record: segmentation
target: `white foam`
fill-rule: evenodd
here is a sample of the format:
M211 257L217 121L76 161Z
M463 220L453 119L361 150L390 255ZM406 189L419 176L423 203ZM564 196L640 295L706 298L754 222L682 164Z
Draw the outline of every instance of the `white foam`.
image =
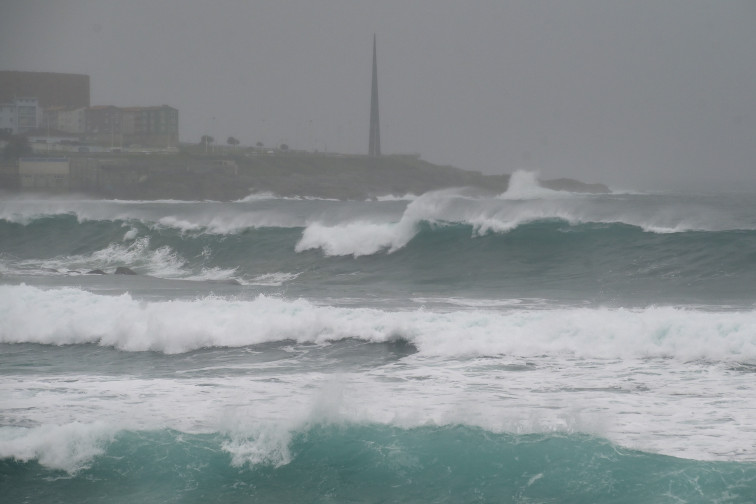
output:
M298 273L274 272L276 273L271 273L260 275L247 282L251 285L266 286L280 286L288 282L295 280L299 275Z
M241 199L234 201L238 203L245 203L257 201L271 200L296 201L332 201L337 202L341 200L333 198L325 198L310 196L281 196L271 192L254 192L249 195Z
M548 302L542 299L478 299L450 297L443 297L441 298L413 298L412 301L418 304L425 305L449 305L457 307L470 308L497 308L518 306L521 307L534 307L545 306Z
M238 268L203 267L194 273L188 268L186 260L169 246L162 246L155 249L150 248L150 236L138 237L133 227L125 235L122 243L112 243L103 249L85 255L59 256L48 259L28 259L22 260L7 258L0 264L3 272L30 274L37 276L46 276L79 274L98 269L111 273L119 266L126 266L141 274L160 278L205 281L235 280L245 283L238 277Z
M82 258L85 264L94 264L97 268L112 267L127 264L135 268L143 270L145 274L164 277L174 277L182 275L183 271L182 267L185 263L184 259L169 246L164 246L151 250L149 237L141 237L136 239L126 246L119 244L111 244L104 249L94 252L89 258Z
M391 253L403 248L418 232L420 223L424 221L434 223L444 218L445 209L453 199L463 198L457 190L446 190L426 193L409 203L398 222L375 222L364 220L349 221L333 225L326 225L319 222L310 223L304 231L302 237L295 247L297 252L313 249L321 249L326 255L335 256L352 255L356 257L373 254L384 251Z
M45 467L75 473L87 467L93 458L103 453L105 444L112 440L115 430L100 422L86 423L73 422L61 425L51 424L28 428L0 427L0 458L11 458L24 462L35 460Z
M682 361L703 360L756 363L756 312L714 312L667 307L653 307L636 310L599 308L562 308L550 310L467 310L455 312L437 312L421 310L395 312L375 309L317 306L305 300L287 300L262 296L246 301L211 297L189 301L164 301L140 302L129 295L103 296L72 288L43 290L33 286L0 286L0 341L10 343L31 342L57 345L83 343L94 343L129 351L157 351L167 353L180 353L206 347L236 347L283 340L320 343L349 338L380 342L403 338L413 343L425 355L454 356L519 356L560 355L581 358L672 358Z
M392 252L405 246L415 234L414 223L402 221L398 223L378 224L367 222L351 222L338 225L328 226L317 223L307 226L295 248L297 252L313 249L322 249L327 256L335 256L352 255L356 257L373 254L385 250Z
M198 274L181 277L185 280L208 281L238 280L237 273L238 268L227 268L227 269L216 267L209 268L203 268Z
M464 359L429 355L422 352L387 362L365 346L364 360L356 367L309 346L290 346L282 359L274 349L270 360L254 358L261 350L200 353L181 359L145 356L151 364L101 372L87 364L56 370L10 370L0 384L4 423L45 426L31 429L0 429L0 456L37 461L74 472L97 456L116 429L143 430L169 429L190 433L219 433L227 438L222 448L230 454L233 465L283 465L296 455L288 449L293 435L315 425L387 425L410 429L423 426L474 426L491 432L528 433L587 433L608 438L622 446L683 457L711 460L756 460L756 419L753 415L752 373L732 371L732 365L662 358L577 359L570 355L546 354L522 358L510 355ZM174 373L152 368L156 359L169 370L178 360L182 366Z
M271 192L253 192L247 196L235 201L238 202L247 202L265 200L269 200L282 199L275 194Z
M134 240L138 235L138 231L136 228L132 227L124 234L123 241L127 241Z
M538 186L535 173L518 171L512 175L509 190L498 198L470 197L460 190L430 192L417 197L406 196L409 201L401 218L390 217L375 202L306 201L302 198L268 199L261 197L233 203L164 201L160 202L16 198L0 201L0 219L26 225L40 218L59 215L73 215L80 221L122 221L131 226L138 222L151 229L170 228L189 233L232 234L248 229L267 227L308 227L299 246L302 250L318 248L335 255L360 255L400 249L415 233L419 222L468 224L474 227L476 233L504 233L530 222L547 219L560 219L570 224L591 223L622 223L655 233L676 233L690 231L714 231L756 228L752 213L741 211L738 206L723 207L719 199L704 196L623 194L589 195L549 190Z
M222 444L222 449L230 454L232 458L231 464L236 467L244 466L271 465L277 467L288 464L293 459L289 448L293 434L293 429L285 428L279 425L259 425L255 427L249 427L239 431L233 431L229 433L229 439Z
M389 195L379 196L375 198L378 202L397 201L413 201L420 197L412 193L407 193L403 196L395 195Z
M254 229L266 227L299 227L304 223L298 218L274 212L255 211L237 212L230 212L195 214L183 216L170 215L158 218L155 227L160 228L171 228L186 232L205 233L222 235L235 234L247 229ZM146 223L152 227L151 223Z
M503 199L516 200L539 199L565 197L571 194L567 192L550 190L541 186L538 180L538 172L523 170L518 170L511 174L507 191L499 197Z
M351 255L355 257L380 253L392 253L405 247L419 231L421 223L439 226L459 224L472 226L473 236L491 233L506 233L526 224L541 221L562 221L571 226L588 223L607 224L623 223L654 233L671 233L705 229L714 230L722 228L729 218L715 212L709 212L706 207L670 206L654 202L643 204L633 201L613 200L610 196L603 199L548 190L535 185L535 174L515 173L512 190L499 199L469 197L463 190L447 190L426 193L410 202L398 220L388 221L384 217L344 219L335 223L315 220L308 224L296 246L296 251L319 249L329 256Z
M170 247L163 246L153 250L150 246L150 237L137 237L132 233L133 229L124 235L124 243L113 242L104 248L85 255L59 256L48 259L30 259L9 261L13 265L10 269L43 275L59 272L86 271L94 269L113 270L118 267L126 265L142 274L166 278L178 278L186 276L187 272L183 268L186 261Z
M31 199L16 198L0 201L0 219L20 224L27 225L38 219L55 216L68 215L75 216L79 222L96 221L122 221L130 223L138 222L150 228L172 228L187 232L203 232L213 234L233 234L249 228L270 227L297 227L304 224L301 218L291 215L285 211L257 209L252 205L246 205L238 203L169 201L78 200L67 198ZM249 201L265 204L265 199Z

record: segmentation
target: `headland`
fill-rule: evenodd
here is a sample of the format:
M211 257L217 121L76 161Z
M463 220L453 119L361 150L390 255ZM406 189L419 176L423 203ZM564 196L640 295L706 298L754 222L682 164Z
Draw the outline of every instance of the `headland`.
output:
M414 155L388 155L378 156L323 154L300 152L248 152L209 154L190 152L166 153L69 153L65 156L40 156L21 158L16 166L6 165L0 172L0 189L16 192L70 193L102 198L147 200L164 199L230 201L240 199L254 193L269 193L284 197L311 197L341 199L366 199L390 195L421 194L428 191L457 187L467 187L491 194L499 194L507 191L510 175L492 175L429 163ZM542 180L541 185L550 189L577 192L605 193L610 190L602 184L588 184L570 179Z

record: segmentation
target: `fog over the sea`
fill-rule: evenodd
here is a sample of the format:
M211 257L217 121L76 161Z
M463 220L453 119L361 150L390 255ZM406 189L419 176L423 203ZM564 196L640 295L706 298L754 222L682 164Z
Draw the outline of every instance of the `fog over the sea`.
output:
M0 6L0 69L84 73L91 76L92 105L170 105L180 110L180 141L197 141L205 132L221 143L233 135L246 145L287 143L291 148L350 153L367 152L372 36L377 33L382 146L384 153L418 153L428 161L489 173L510 173L520 168L538 170L543 178L570 177L620 188L647 190L756 189L756 3L752 0L517 1L381 0L214 1L184 0L4 0Z

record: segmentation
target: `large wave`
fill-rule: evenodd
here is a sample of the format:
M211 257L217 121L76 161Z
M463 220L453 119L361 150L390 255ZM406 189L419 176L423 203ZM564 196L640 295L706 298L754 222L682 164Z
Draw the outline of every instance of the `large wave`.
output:
M95 221L134 224L140 224L152 229L171 228L184 232L205 233L218 235L233 234L249 229L268 227L298 227L304 224L304 216L291 211L287 212L277 211L274 206L278 201L270 201L263 199L240 202L224 203L209 201L202 202L176 201L82 200L62 198L31 199L27 198L12 198L0 203L0 220L18 224L29 225L41 220L59 216L74 216L79 223ZM294 205L294 200L283 204Z
M368 308L341 308L315 305L305 300L290 300L261 296L246 301L211 297L188 301L140 301L127 294L116 296L99 295L72 288L45 290L30 286L4 286L0 287L0 342L62 345L87 343L109 346L126 351L155 351L167 353L180 353L208 347L238 347L277 341L324 344L350 338L370 342L407 341L424 354L448 356L510 355L514 356L565 355L581 358L671 358L686 361L700 359L716 361L756 363L756 311L716 312L668 307L651 307L643 309L573 308L510 311L468 310L442 313L423 310L391 311Z
M505 210L496 206L513 202L479 201L463 194L435 193L417 198L392 223L386 213L356 220L345 219L343 207L323 221L319 217L306 227L268 227L221 235L166 227L150 227L136 221L80 221L70 215L42 218L25 225L0 221L0 272L21 281L33 276L73 276L96 270L112 273L122 265L140 274L168 280L220 281L261 286L267 294L277 289L295 296L311 296L314 291L330 297L392 298L433 297L584 299L614 305L637 306L674 303L749 306L751 287L756 278L755 231L692 232L656 234L625 224L573 223L563 219L537 219L527 223L504 222ZM510 217L517 221L523 216L522 207L513 207ZM508 225L515 226L507 231L492 231Z
M122 431L97 440L81 443L77 451L71 443L85 439L81 436L70 439L65 449L76 459L91 451L91 458L62 479L49 469L66 469L66 465L49 460L56 450L44 451L45 437L33 431L26 441L32 450L40 450L38 459L43 467L25 461L36 459L22 449L0 451L0 456L15 457L0 464L6 498L17 502L32 494L41 502L53 500L79 500L82 492L90 499L112 501L114 496L125 498L136 483L143 499L156 502L207 500L208 494L221 501L257 500L267 502L373 502L473 502L562 502L567 494L574 502L658 502L661 496L670 502L749 502L756 488L756 469L753 464L713 463L690 461L620 448L602 439L581 435L496 435L476 429L455 426L402 429L370 425L312 425L291 433L287 438L259 436L191 435L174 431ZM23 437L11 442L20 446L24 441Z
M423 224L441 228L451 225L463 225L472 227L471 238L491 233L502 234L533 223L559 221L574 226L589 224L631 226L652 234L682 233L695 231L710 232L756 229L756 224L751 216L740 214L726 214L711 201L681 201L671 204L664 197L635 195L590 195L558 192L542 188L535 183L535 175L525 173L513 175L513 184L509 191L498 198L478 198L463 190L446 190L427 193L411 201L398 220L390 221L360 218L330 224L310 219L296 247L297 251L319 249L329 256L351 255L355 257L385 252L392 253L403 248L418 234Z
M305 228L300 249L321 248L334 255L361 255L371 250L396 250L406 243L421 222L440 224L453 223L473 226L477 234L507 232L527 223L557 219L573 224L593 223L630 225L651 233L667 233L695 231L756 230L756 222L748 212L723 211L721 198L709 197L688 198L659 195L590 195L548 190L539 186L534 173L517 171L512 177L510 188L498 198L481 197L463 189L437 191L411 197L370 202L353 202L257 197L230 203L213 202L80 200L65 198L10 198L0 202L0 221L28 225L40 219L58 216L74 216L79 223L93 221L141 224L150 228L170 228L185 232L225 235L266 227ZM347 239L337 238L337 234L351 234L354 245L350 246ZM400 209L398 215L386 208Z

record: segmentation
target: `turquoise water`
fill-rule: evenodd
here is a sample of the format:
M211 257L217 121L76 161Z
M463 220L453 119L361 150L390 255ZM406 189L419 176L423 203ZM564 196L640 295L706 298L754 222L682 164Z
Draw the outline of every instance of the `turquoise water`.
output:
M569 194L539 189L522 176L510 192L493 199L461 190L360 202L276 198L261 194L238 202L116 201L6 196L0 202L0 486L7 502L614 502L756 502L756 298L756 201L751 195ZM133 269L137 276L113 275L119 265Z
M606 441L583 435L526 435L496 434L464 427L420 427L406 430L391 427L369 426L314 426L292 435L279 464L253 465L235 460L224 447L240 442L221 435L188 435L174 431L122 432L111 439L93 464L72 477L64 473L47 470L35 462L22 463L6 460L1 462L3 481L13 502L54 502L64 496L65 500L84 502L132 502L136 499L155 502L574 502L659 503L666 502L747 502L753 494L756 467L727 462L695 462L619 448Z

